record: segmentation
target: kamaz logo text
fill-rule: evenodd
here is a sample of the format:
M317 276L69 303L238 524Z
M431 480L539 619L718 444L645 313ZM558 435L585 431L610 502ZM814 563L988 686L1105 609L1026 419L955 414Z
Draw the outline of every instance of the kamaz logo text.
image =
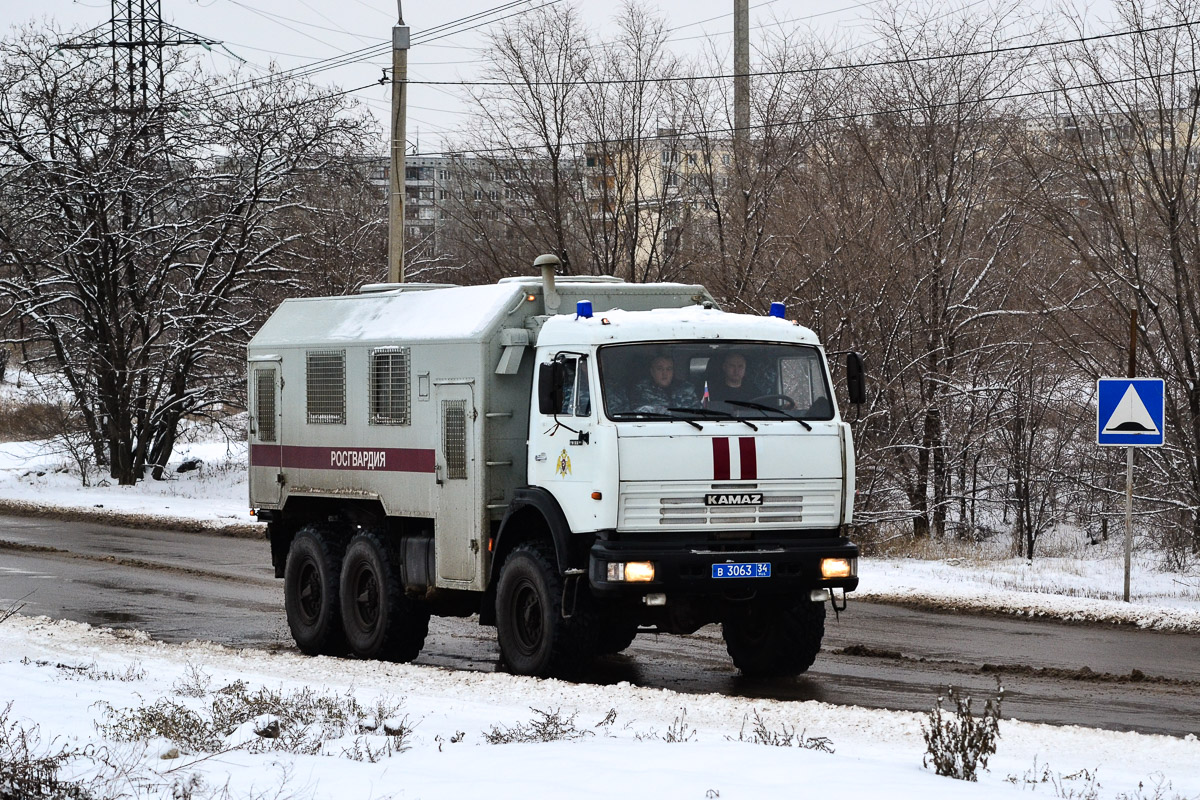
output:
M330 468L364 469L368 470L381 469L386 469L386 452L382 450L371 450L344 449L342 450L330 450Z
M727 493L725 494L705 494L705 506L738 506L763 505L763 493Z

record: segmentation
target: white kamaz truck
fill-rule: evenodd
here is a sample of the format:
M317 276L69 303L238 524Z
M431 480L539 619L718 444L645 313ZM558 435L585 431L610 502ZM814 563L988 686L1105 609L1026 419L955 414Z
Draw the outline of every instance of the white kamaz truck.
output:
M781 306L768 316L725 313L700 285L628 283L604 277L555 278L556 257L541 256L542 276L468 287L422 284L374 285L353 296L285 300L248 345L250 506L267 528L275 574L284 580L286 617L298 647L306 653L411 661L424 646L430 615L471 616L496 629L506 669L529 675L560 674L594 656L622 651L639 632L689 633L719 622L733 662L745 675L788 675L806 671L820 650L827 602L840 610L857 583L857 547L847 538L855 491L852 434L839 415L823 350L812 331L784 318ZM851 401L862 402L862 359L850 354L847 373Z

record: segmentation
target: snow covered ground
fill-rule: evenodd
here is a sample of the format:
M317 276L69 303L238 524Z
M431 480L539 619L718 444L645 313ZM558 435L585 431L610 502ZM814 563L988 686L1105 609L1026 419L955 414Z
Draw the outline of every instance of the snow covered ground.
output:
M33 734L38 755L91 746L84 756L67 761L61 775L87 782L99 796L274 798L615 798L894 798L1017 798L1025 793L1050 798L1200 798L1200 740L1001 721L997 753L976 784L938 776L923 766L922 715L826 705L676 693L629 686L599 686L416 666L303 657L289 652L235 651L204 643L168 646L137 634L92 629L81 624L15 616L0 624L0 711L11 701L3 727ZM763 745L753 741L757 715L764 737L803 739L809 747ZM326 709L302 725L299 709ZM527 741L535 727L557 741Z
M16 615L0 624L0 766L22 736L34 756L81 748L79 756L65 760L63 774L87 782L98 797L369 798L567 797L750 798L813 796L914 798L1011 797L1023 792L1061 798L1200 798L1200 741L1002 721L998 752L977 785L940 777L923 766L922 714L689 694L628 686L591 686L489 673L462 673L430 667L306 658L287 652L235 651L204 643L168 646L139 635ZM1034 560L967 557L935 559L862 559L860 596L934 606L1086 620L1110 620L1167 630L1200 631L1200 576L1163 573L1147 558L1135 559L1134 603L1121 603L1121 560L1117 546ZM188 520L210 527L252 524L245 500L244 445L199 435L180 444L173 463L199 458L203 466L133 487L82 485L67 454L36 443L0 443L0 505L68 508L95 514ZM213 708L228 710L233 702L256 703L254 717L230 732L211 719ZM293 721L280 707L339 708L344 719ZM567 735L555 742L520 742L536 724ZM775 747L753 742L757 718L760 738L792 739L792 746ZM259 737L274 720L281 728L278 738ZM401 734L387 736L377 716ZM208 742L197 743L196 730L208 731Z

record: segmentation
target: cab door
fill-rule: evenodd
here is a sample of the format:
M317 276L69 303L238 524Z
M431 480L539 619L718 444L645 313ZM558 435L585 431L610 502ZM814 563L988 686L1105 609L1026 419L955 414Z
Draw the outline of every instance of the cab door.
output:
M612 428L598 425L597 403L593 402L595 379L591 357L584 354L560 353L552 357L562 365L556 372L558 379L555 396L556 404L544 414L536 401L531 416L529 478L531 484L547 489L557 500L574 532L589 531L612 525L603 519L607 506L592 494L606 495L603 489L616 482L615 465L610 462L614 456L615 443Z

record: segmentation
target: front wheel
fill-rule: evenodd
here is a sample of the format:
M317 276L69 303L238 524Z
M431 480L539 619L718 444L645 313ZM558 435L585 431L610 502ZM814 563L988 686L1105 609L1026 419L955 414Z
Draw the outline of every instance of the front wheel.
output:
M561 612L562 580L553 562L553 554L534 544L522 544L515 548L505 560L501 569L496 598L496 614L499 645L503 659L510 671L516 674L544 677L566 668L572 660L569 627Z
M723 621L722 630L727 649L736 667L747 677L766 677L793 676L804 672L813 664L820 649L824 631L825 604L805 600L790 606L775 607L760 603L752 605Z
M604 619L597 621L596 641L595 650L597 655L610 655L620 653L630 646L638 634L638 623L625 620Z
M366 531L355 536L347 548L343 562L340 592L342 622L350 651L359 658L407 662L417 658L428 632L429 612L425 605L405 595L387 552L378 536Z
M346 644L341 620L338 585L342 561L341 554L331 535L316 526L308 525L297 532L289 548L284 575L285 608L288 625L299 650L310 655L340 655L345 652Z

